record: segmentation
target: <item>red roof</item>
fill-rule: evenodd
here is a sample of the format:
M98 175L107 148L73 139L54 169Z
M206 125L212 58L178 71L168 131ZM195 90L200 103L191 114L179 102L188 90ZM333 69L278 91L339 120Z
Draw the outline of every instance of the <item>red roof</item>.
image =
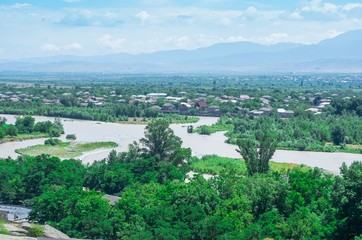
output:
M198 107L205 108L207 107L207 103L203 102L200 102L196 103L197 108Z

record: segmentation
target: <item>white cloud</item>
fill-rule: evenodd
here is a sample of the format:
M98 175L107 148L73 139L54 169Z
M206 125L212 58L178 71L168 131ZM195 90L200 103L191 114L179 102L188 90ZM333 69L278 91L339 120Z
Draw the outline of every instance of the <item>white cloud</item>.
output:
M309 12L320 12L324 13L331 12L333 13L338 11L340 7L334 4L330 3L323 3L322 0L312 0L308 5L302 8L302 11Z
M180 48L186 48L188 43L190 42L190 38L187 36L169 36L171 37L167 37L165 41L168 44L170 44L175 47Z
M362 8L362 3L348 3L344 5L337 5L327 2L323 3L323 1L321 0L312 0L312 1L307 4L309 5L304 6L302 9L302 11L309 12L314 12L331 13L335 13L341 10L348 11L352 10L356 8Z
M145 22L150 16L146 11L142 11L137 14L136 15L137 19L138 18L143 22Z
M99 44L103 47L109 48L115 50L121 49L123 44L123 43L127 40L123 38L117 39L113 39L113 37L109 34L105 34L104 36L98 39Z
M349 11L356 8L362 8L362 3L349 3L345 5L344 5L342 9L348 11Z
M292 13L289 15L290 18L295 19L303 19L303 17L299 14L301 13L297 11Z
M73 44L65 45L63 48L63 49L68 50L80 50L84 47L80 44L78 43L71 43Z
M84 47L82 45L78 43L74 43L63 46L56 46L58 45L47 43L49 44L45 44L40 48L44 51L51 51L53 52L63 50L80 50Z
M275 44L275 43L288 41L288 39L289 35L287 33L279 32L277 33L273 33L268 36L262 37L251 38L250 40L253 41L258 42L264 44Z
M344 32L340 32L334 29L333 30L329 30L327 33L323 34L323 38L333 38L343 33Z
M72 3L73 2L80 2L82 0L63 0L66 2Z
M61 48L53 44L45 44L40 48L44 51L59 51L60 49Z
M231 23L233 23L231 19L227 17L223 18L220 20L220 22L221 24L225 26L229 26L233 24Z
M22 8L31 7L32 5L27 3L19 4L21 3L16 3L12 5L5 5L1 6L0 4L0 9L18 9Z
M15 3L15 4L8 7L13 8L18 8L29 7L33 5L26 3L21 4L19 3Z
M231 36L224 41L226 42L235 42L248 41L248 39L242 36Z

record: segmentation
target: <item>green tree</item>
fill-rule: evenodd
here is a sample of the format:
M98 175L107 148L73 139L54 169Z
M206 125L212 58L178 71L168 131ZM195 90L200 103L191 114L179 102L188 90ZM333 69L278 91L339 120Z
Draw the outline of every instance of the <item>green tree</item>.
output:
M151 123L146 126L145 131L145 137L140 140L140 141L143 146L142 150L146 157L155 157L157 162L161 162L170 163L172 160L177 150L177 149L181 148L182 141L179 137L175 135L173 131L169 126L169 121L161 119Z
M344 142L345 136L346 134L344 130L341 126L338 125L336 126L332 129L331 134L333 142L335 145L339 145Z
M338 209L338 217L342 220L338 228L337 236L341 239L351 239L362 234L362 230L361 226L362 222L362 162L356 162L358 161L352 163L349 168L344 162L340 169L342 177L337 176L333 187L332 194L333 205Z
M276 149L277 142L271 133L264 131L264 135L261 138L259 144L252 138L238 139L238 149L236 151L240 153L244 159L247 166L248 173L252 176L257 173L267 173L269 170L269 161L272 157Z
M18 131L16 127L14 125L10 125L6 130L6 134L10 136L16 136L18 135Z

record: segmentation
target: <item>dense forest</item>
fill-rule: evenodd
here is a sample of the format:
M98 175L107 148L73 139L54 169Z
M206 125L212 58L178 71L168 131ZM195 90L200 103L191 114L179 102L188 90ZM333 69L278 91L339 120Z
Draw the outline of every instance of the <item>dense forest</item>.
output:
M341 176L330 175L317 168L313 169L294 168L290 171L273 171L269 169L263 173L225 171L207 181L201 175L197 175L188 182L184 182L188 172L193 169L191 164L201 160L191 156L191 151L181 147L182 141L170 130L168 121L158 120L148 125L145 130L145 137L129 146L129 151L120 153L111 152L106 160L97 161L90 165L84 165L78 160L63 160L45 155L34 157L21 156L15 160L9 158L0 160L0 198L7 203L22 203L32 207L31 220L41 223L48 223L72 237L99 239L288 239L360 239L362 234L360 226L362 222L361 202L362 192L362 162L355 162L350 166L342 165ZM121 197L113 207L101 197L105 194L115 195ZM265 145L268 149L272 145Z
M50 121L40 122L35 123L35 119L31 116L26 116L22 117L17 117L15 124L6 124L7 120L4 116L0 118L0 139L7 137L15 137L19 134L27 135L32 134L34 135L42 133L49 137L58 137L65 132L59 119L55 119L54 124Z

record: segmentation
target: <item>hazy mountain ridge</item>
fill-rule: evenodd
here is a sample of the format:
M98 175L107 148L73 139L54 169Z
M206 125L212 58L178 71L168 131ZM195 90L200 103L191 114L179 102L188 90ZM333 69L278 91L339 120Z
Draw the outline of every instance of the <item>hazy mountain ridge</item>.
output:
M100 56L81 57L77 56L58 56L42 58L30 58L15 62L0 63L0 71L58 72L110 72L131 73L152 72L156 73L165 72L223 72L227 71L240 72L258 71L263 72L287 71L300 72L362 72L362 29L345 33L334 38L325 40L313 45L307 45L288 43L280 43L269 46L248 42L221 43L208 47L192 50L181 50L161 51L152 53L135 55L124 53Z

